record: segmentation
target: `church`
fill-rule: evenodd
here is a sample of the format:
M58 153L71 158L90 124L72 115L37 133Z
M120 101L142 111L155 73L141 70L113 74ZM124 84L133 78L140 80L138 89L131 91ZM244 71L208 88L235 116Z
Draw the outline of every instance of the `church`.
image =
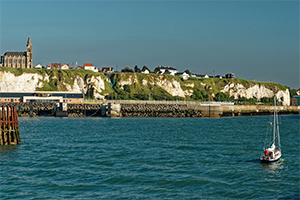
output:
M33 68L33 60L32 47L31 38L29 37L28 36L27 47L25 52L6 52L2 57L1 55L1 60L0 67L20 68Z

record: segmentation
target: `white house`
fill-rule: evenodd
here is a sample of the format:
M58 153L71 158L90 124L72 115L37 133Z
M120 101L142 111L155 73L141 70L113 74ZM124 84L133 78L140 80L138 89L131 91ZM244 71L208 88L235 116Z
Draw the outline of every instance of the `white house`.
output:
M42 65L40 64L37 65L33 68L38 69L42 69Z
M149 74L151 72L147 69L143 70L145 71L141 71L141 73L145 74Z
M177 72L178 74L178 70L176 68L167 66L166 67L162 66L159 66L159 67L161 74L165 74L166 69L167 70L171 73L169 74L174 76Z
M94 67L92 63L84 63L84 67L83 65L85 71L86 70L90 70L96 72L98 72L98 67L96 70L95 65Z
M177 76L181 77L185 80L186 80L191 76L185 72L179 72L181 73L176 73L175 76Z
M69 69L69 64L65 64L61 66L61 69L64 70Z

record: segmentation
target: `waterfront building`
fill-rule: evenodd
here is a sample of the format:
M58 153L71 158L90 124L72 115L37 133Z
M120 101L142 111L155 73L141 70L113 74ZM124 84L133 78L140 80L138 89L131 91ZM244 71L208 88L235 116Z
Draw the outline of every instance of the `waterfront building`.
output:
M28 37L27 45L26 47L26 51L24 52L7 51L2 57L1 55L1 61L0 65L1 67L20 68L33 68L33 59L32 46L31 39L32 38Z

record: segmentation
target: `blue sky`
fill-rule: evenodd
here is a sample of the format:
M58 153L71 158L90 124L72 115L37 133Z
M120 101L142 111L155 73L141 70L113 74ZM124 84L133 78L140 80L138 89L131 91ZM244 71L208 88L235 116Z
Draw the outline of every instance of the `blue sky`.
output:
M89 62L100 68L104 66L118 66L118 70L128 66L132 68L137 65L141 68L145 65L152 70L159 65L172 66L181 71L188 69L192 72L213 75L213 71L217 74L223 75L228 72L236 73L236 77L259 81L270 81L282 84L295 89L300 87L299 78L299 1L179 1L56 1L12 1L0 0L0 54L3 55L7 51L25 51L27 36L31 36L33 46L34 64L51 64L52 62L73 63L77 61L79 65Z

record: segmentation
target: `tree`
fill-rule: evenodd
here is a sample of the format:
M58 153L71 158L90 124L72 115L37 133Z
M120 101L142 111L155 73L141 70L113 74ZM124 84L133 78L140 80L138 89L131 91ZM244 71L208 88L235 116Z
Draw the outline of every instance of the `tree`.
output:
M144 65L142 69L142 71L148 70L150 73L150 69L146 66Z
M191 74L189 70L188 69L184 71L186 73L190 75Z
M134 72L130 67L126 66L125 68L121 70L121 72L130 73L134 73Z
M154 70L154 73L158 73L160 71L160 67L156 67Z
M141 72L140 68L136 65L135 64L134 71L136 73L140 73Z

